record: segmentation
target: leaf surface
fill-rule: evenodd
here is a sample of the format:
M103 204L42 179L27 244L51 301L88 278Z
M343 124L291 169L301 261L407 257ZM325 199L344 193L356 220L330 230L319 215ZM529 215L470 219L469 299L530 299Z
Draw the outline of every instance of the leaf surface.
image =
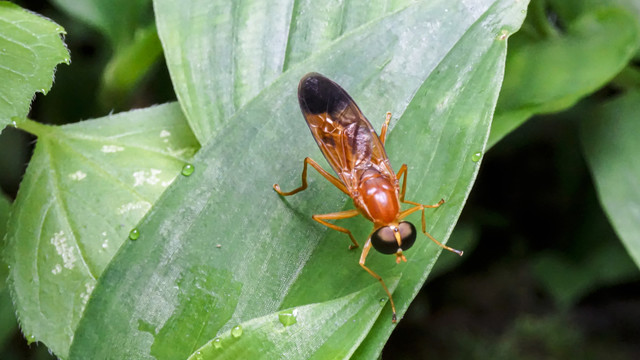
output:
M29 122L18 122L19 127L37 126L33 129L39 137L12 211L7 232L6 260L11 267L9 279L22 329L29 341L37 340L43 342L60 357L66 357L79 319L99 277L133 227L150 208L157 198L179 173L183 165L198 148L177 104L168 104L58 127L52 127Z
M66 33L62 27L48 19L27 11L8 1L1 1L0 6L0 80L0 130L17 118L26 118L32 100L36 92L46 94L52 86L54 70L57 64L70 62L69 53L60 37Z
M516 31L524 16L526 2L478 0L452 6L447 2L418 2L351 30L291 68L236 112L194 159L195 172L172 185L139 226L141 237L125 244L99 282L77 332L71 352L71 358L101 357L174 359L188 357L204 344L237 326L285 309L326 303L354 294L377 282L358 266L359 251L347 251L348 239L310 220L310 214L340 211L348 199L316 174L310 174L310 189L284 200L271 190L276 181L285 189L298 186L303 157L308 155L325 165L298 110L295 88L304 73L316 70L339 82L349 92L378 129L388 109L400 118L389 137L387 150L396 169L404 162L409 163L409 199L432 204L445 197L447 204L428 214L428 230L437 238L445 242L466 200L479 165L475 154L483 151L503 72L507 36ZM400 277L395 296L401 316L425 279L441 248L424 238L407 253L409 263L398 266L392 258L371 253L366 263L387 280ZM373 333L364 328L349 334L346 341L357 345L366 334L369 351L376 355L393 328L389 307L384 307L381 316L368 312L366 319L375 318ZM360 218L342 222L363 242L372 225ZM372 297L369 302L378 304L380 298ZM364 357L367 350L357 350Z
M584 153L595 183L599 199L613 227L633 260L640 268L640 188L637 183L640 176L640 161L638 157L640 146L638 139L640 132L640 125L637 109L640 102L640 92L632 91L604 105L583 123L581 129L581 137Z

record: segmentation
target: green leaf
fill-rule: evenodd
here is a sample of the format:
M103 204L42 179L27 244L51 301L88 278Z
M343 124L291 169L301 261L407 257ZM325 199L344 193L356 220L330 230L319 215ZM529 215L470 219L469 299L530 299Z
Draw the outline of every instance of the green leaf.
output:
M130 231L177 175L184 164L197 149L197 143L190 132L177 104L168 104L59 127L52 127L26 121L17 125L38 135L38 141L15 202L8 227L7 262L11 265L10 280L21 326L28 339L42 341L60 357L66 357L77 324L97 280Z
M585 156L594 180L599 199L613 227L636 264L640 267L640 194L638 183L640 176L640 144L637 139L640 132L640 122L638 122L638 104L640 104L640 92L632 91L602 106L595 113L583 122L581 129L581 139Z
M80 2L73 0L54 0L53 2L63 11L95 28L109 40L113 53L106 66L102 79L98 96L102 104L109 108L118 107L158 60L163 52L153 20L152 0L87 0Z
M531 262L531 270L537 281L551 295L559 309L568 310L584 297L594 290L626 283L640 279L638 268L618 239L607 219L603 216L602 209L597 206L595 197L588 196L581 200L580 223L570 236L569 242L578 245L567 248L561 253L548 251L536 255Z
M112 0L108 1L98 0L85 0L80 2L73 0L51 0L55 5L65 12L78 19L92 26L105 35L110 41L112 45L116 48L121 45L128 44L136 30L140 27L140 23L150 19L151 4L151 0Z
M152 0L114 0L110 1L90 0L79 2L72 0L53 0L56 6L68 14L93 27L100 32L109 40L113 53L106 66L103 76L98 96L102 103L109 108L122 103L130 92L148 72L161 56L162 50L153 21Z
M355 351L358 342L352 341L352 334L365 334L383 307L387 303L384 291L377 284L332 301L303 306L274 313L250 320L222 333L192 354L189 360L218 359L275 359L286 358L309 359L331 359L348 358ZM386 301L369 301L373 298L381 298Z
M378 128L388 109L400 117L387 140L391 161L397 169L402 161L409 163L408 199L432 204L444 197L448 202L428 215L428 228L435 237L446 242L470 190L479 166L473 155L483 150L502 78L507 36L515 31L523 20L525 2L477 0L451 7L448 2L418 2L348 32L288 71L228 119L228 124L194 158L195 173L172 184L139 227L141 236L135 241L125 243L99 281L76 334L71 351L71 358L102 358L171 359L188 357L204 344L236 326L285 309L333 301L377 283L357 265L361 253L347 250L349 239L310 220L311 214L339 211L348 199L316 174L310 174L310 189L284 200L271 190L275 181L287 189L299 185L303 156L322 159L298 110L295 88L302 74L314 70L328 75L346 88ZM424 237L407 254L410 262L397 266L392 258L371 253L366 264L388 281L401 276L394 298L401 316L423 282L441 249ZM376 355L393 328L389 306L375 319L374 334L364 330L346 335L350 344L358 344L366 334L369 351ZM360 218L342 222L363 242L372 225ZM197 69L201 63L192 61L191 67ZM361 321L377 315L368 313ZM378 303L377 296L368 301Z
M103 75L101 93L100 95L105 103L121 102L160 57L162 50L161 44L154 24L145 28L138 28L133 33L133 38L125 45L121 45L117 50L107 65Z
M638 271L623 248L618 244L613 243L614 238L603 242L600 246L595 247L588 258L578 260L560 255L556 253L543 253L533 261L532 270L541 284L553 297L558 307L562 309L568 309L589 292L603 287L638 280L639 276Z
M46 94L52 86L54 70L57 64L70 62L69 54L60 36L65 34L64 28L47 19L27 11L12 3L3 0L0 5L0 80L0 130L17 118L25 118L29 110L32 98L36 92Z
M632 14L634 14L640 21L640 3L636 0L545 0L556 14L557 13L563 20L572 21L582 13L596 8L609 7L614 6L628 10Z
M505 78L492 127L489 148L499 140L533 115L560 111L571 106L583 97L593 92L608 82L625 67L640 46L640 30L635 16L627 11L614 7L592 9L582 14L569 24L566 33L560 36L546 38L542 41L517 44L508 55Z
M178 99L197 138L203 144L220 130L229 118L287 70L328 45L335 39L374 19L386 16L405 7L413 1L407 0L391 2L381 0L363 1L344 1L337 3L316 2L297 2L292 0L264 1L217 1L197 0L186 2L178 2L170 0L155 0L155 7L158 29L165 51L166 60ZM389 52L377 48L378 55Z

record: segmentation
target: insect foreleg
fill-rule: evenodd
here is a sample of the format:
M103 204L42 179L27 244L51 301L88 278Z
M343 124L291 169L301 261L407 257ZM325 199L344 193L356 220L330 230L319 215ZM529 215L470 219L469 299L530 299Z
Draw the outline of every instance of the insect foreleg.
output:
M433 205L426 205L404 199L406 188L407 171L408 172L406 164L403 164L396 175L398 181L402 176L402 187L399 196L399 200L403 203L413 205L413 207L401 212L399 218L402 219L416 211L421 211L421 218L422 232L430 239L442 248L455 253L461 256L463 255L463 251L457 250L443 244L430 235L426 230L425 208L437 208L445 202L443 198L437 203Z
M353 244L349 246L349 249L353 249L359 246L357 242L351 232L347 229L325 221L326 220L336 220L349 218L357 216L359 213L356 209L348 210L339 212L324 214L317 214L312 216L313 220L314 220L334 230L342 232L348 234Z
M392 317L392 322L396 323L396 311L394 303L392 296L387 287L385 283L381 277L366 266L365 265L366 258L368 253L372 246L371 239L368 239L363 248L359 263L362 268L379 281L382 286L387 294L388 295L393 314Z
M399 218L402 219L412 213L419 210L422 212L421 220L422 224L422 231L425 235L439 246L447 250L455 253L461 256L463 255L463 251L457 250L443 244L437 240L431 235L426 231L426 223L424 209L427 208L434 208L438 207L444 203L444 198L436 204L432 205L426 205L417 203L412 201L402 200L401 201L408 204L415 205L411 208L401 212Z

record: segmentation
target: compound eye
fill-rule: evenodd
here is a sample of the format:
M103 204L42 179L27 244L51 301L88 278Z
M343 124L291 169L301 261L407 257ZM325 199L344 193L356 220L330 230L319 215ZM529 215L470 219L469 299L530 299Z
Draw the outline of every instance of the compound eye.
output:
M407 250L412 247L415 242L416 238L416 229L412 223L404 221L399 223L398 228L399 229L402 241L402 245L401 247L403 251Z
M371 241L374 248L379 252L385 254L395 254L399 248L394 234L394 230L389 226L385 226L378 229L371 235Z

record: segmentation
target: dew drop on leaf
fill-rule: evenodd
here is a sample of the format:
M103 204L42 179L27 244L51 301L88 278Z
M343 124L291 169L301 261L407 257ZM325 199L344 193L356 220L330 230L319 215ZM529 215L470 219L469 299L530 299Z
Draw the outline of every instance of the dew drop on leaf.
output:
M193 173L195 169L193 165L191 164L185 164L182 169L181 174L185 176L189 176Z
M136 240L138 239L140 235L140 231L136 228L135 228L131 230L129 234L129 239L132 240Z
M242 327L240 325L236 325L231 331L231 335L236 338L240 337L242 335L243 331Z
M280 322L285 327L293 325L297 323L297 315L295 310L288 310L278 314L278 318Z
M478 162L482 157L482 152L477 152L473 154L471 158L473 162Z

